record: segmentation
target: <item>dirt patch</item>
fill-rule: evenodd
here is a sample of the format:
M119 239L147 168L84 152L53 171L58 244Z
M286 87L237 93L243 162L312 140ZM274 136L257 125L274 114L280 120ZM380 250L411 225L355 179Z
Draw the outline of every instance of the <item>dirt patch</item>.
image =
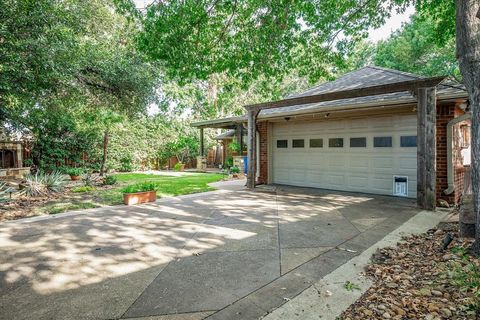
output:
M49 195L35 198L23 196L17 196L10 201L5 203L0 203L0 222L9 220L13 220L47 214L54 214L72 210L93 208L111 204L98 196L102 191L108 191L119 186L95 186L95 192L81 193L71 192L74 188L82 185L80 182L76 183L71 182L64 191L57 193L50 193Z
M478 302L480 298L480 260L468 254L468 248L472 245L472 240L462 240L458 238L458 225L448 225L445 229L431 230L425 234L408 236L395 247L391 247L379 250L372 258L372 263L366 268L366 275L374 281L374 285L341 315L341 319L440 319L478 319L476 312L479 307Z

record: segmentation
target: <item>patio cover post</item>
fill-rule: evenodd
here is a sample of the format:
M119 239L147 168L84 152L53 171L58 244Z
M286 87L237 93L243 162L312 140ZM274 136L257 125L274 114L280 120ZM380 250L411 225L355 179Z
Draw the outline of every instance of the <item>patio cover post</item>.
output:
M419 207L428 210L435 210L436 206L436 87L430 87L428 88L419 88L417 92L417 203Z
M204 157L205 153L204 155L204 128L202 128L204 127L200 128L200 156L203 157Z
M259 112L258 108L253 108L248 110L248 144L247 153L248 161L247 184L247 188L251 189L255 188L256 172L256 122L257 116Z

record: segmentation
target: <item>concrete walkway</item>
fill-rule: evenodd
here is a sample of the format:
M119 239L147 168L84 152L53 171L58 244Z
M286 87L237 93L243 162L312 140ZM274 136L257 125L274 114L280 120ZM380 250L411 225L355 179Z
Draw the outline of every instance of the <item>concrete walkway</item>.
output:
M272 192L250 192L243 189L244 181L219 184L223 189L218 191L161 200L153 204L129 207L121 206L93 209L83 212L5 223L0 226L0 319L155 319L159 320L200 319L257 319L282 305L378 241L419 212L412 200L298 188L279 188Z

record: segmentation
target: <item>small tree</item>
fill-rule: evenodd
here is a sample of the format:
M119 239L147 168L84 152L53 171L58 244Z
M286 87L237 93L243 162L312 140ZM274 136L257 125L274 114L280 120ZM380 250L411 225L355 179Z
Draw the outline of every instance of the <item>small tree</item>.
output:
M194 158L198 155L199 145L198 140L194 137L186 135L183 135L176 140L167 144L166 148L169 150L170 154L175 155L180 163L185 163Z

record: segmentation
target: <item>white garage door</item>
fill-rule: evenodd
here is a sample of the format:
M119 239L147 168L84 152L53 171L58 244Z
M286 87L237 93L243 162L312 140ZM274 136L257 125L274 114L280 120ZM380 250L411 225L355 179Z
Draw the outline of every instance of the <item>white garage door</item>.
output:
M416 168L417 164L416 143L416 115L396 115L390 116L298 123L293 122L273 123L272 142L272 179L274 183L339 190L392 195L395 189L398 196L407 191L409 197L416 198ZM397 184L394 183L394 176L397 176ZM405 177L408 182L405 187Z

